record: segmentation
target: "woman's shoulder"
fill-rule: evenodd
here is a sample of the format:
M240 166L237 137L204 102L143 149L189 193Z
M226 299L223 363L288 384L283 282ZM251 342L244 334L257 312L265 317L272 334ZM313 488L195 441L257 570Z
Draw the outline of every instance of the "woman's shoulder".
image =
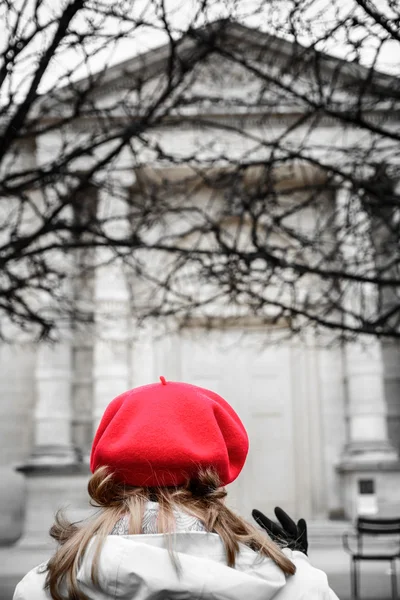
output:
M51 596L44 590L44 587L46 576L45 568L47 563L42 563L42 564L34 568L26 574L24 578L19 582L14 592L13 600L50 600Z
M282 591L282 597L278 595L276 600L283 600L295 598L300 600L304 599L311 600L337 600L337 595L330 589L327 576L325 572L313 566L307 556L301 552L284 549L284 552L296 566L296 571L295 575L288 577L286 586Z

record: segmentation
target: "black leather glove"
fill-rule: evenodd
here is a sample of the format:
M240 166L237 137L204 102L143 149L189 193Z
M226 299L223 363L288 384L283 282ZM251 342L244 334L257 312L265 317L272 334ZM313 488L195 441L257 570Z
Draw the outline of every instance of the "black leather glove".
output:
M288 547L293 550L298 550L307 555L308 548L307 527L305 519L301 519L296 523L290 518L288 514L279 507L276 507L274 511L280 525L266 517L263 513L256 509L252 510L252 515L255 520L269 535L272 539L280 544L284 543Z

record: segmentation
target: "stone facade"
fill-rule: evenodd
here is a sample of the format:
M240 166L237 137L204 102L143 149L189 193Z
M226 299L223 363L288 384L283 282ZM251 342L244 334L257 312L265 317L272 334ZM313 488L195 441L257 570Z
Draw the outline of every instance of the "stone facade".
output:
M294 515L319 520L353 518L356 512L356 499L360 480L374 480L380 514L397 514L400 498L400 466L398 461L400 410L399 346L365 341L337 346L308 334L303 343L284 340L285 324L273 327L254 321L232 319L216 310L211 330L194 321L179 332L161 336L150 326L138 329L130 311L129 291L120 265L116 264L100 267L92 281L82 281L81 294L90 294L94 312L94 327L82 334L65 331L60 342L51 346L44 345L0 346L2 375L0 382L3 398L1 405L0 434L2 449L0 464L10 488L14 490L15 505L10 507L10 494L0 493L0 499L13 525L11 533L3 522L0 533L4 543L15 540L21 533L17 516L23 509L26 495L25 526L20 544L36 544L43 542L57 507L70 505L78 518L88 513L86 482L89 475L88 456L93 433L106 406L113 397L131 387L157 381L160 375L209 387L226 397L242 418L248 430L251 443L249 458L239 481L230 486L230 503L247 517L255 506L269 514L279 504ZM183 122L179 128L166 127L153 133L159 143L172 145L190 152L200 134ZM335 145L340 137L334 123L325 118L311 135ZM226 73L225 93L246 89L241 73ZM287 127L292 117L289 111L278 111L269 117L275 132ZM35 149L37 162L57 143L56 132L51 132L52 139L38 140ZM122 92L124 79L121 75L118 86L106 85L99 95L99 101L107 103L107 95ZM235 136L227 132L221 142L233 158L239 151ZM99 191L99 210L109 210L116 203L103 191ZM249 132L257 132L257 115L240 116ZM131 194L135 177L122 156L127 188ZM355 143L357 132L350 130L347 134L348 143ZM228 121L237 117L229 112L218 117ZM206 79L197 85L211 85ZM202 140L206 148L208 132Z

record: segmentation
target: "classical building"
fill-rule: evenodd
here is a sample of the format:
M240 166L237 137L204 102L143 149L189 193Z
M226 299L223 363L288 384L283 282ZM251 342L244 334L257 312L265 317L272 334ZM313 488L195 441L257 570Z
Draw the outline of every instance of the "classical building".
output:
M276 504L284 507L291 514L320 522L351 518L356 514L359 489L375 491L380 514L397 514L400 498L400 465L398 458L400 435L400 348L395 344L363 341L332 345L320 344L311 334L302 342L289 340L272 343L284 324L276 330L255 320L214 319L212 330L195 321L178 332L156 336L150 326L137 333L129 309L129 292L117 264L100 267L93 282L94 312L106 306L113 317L105 323L98 320L92 335L65 335L63 341L53 345L1 345L1 461L4 472L17 469L25 478L26 500L24 533L20 543L37 543L44 539L55 510L61 505L73 506L78 517L87 511L85 487L89 472L88 457L93 432L104 409L110 400L123 391L138 385L154 382L162 375L171 380L181 380L211 388L227 398L242 418L249 432L251 447L247 463L239 481L231 485L231 504L248 517L254 506L270 514ZM103 103L110 94L123 94L125 80L144 64L134 60L111 68L98 92ZM196 139L190 126L183 124L178 128L166 127L158 133L163 139L186 148ZM263 34L233 25L227 34L255 49ZM221 97L228 97L245 86L239 75L226 70ZM290 110L268 109L275 128L286 127L291 117ZM337 130L333 120L321 120L316 134L334 140ZM166 58L161 48L146 61L156 75ZM228 121L237 118L233 107L212 116ZM279 60L279 52L290 52L289 43L275 44L273 60ZM127 187L133 188L134 178L125 164ZM255 116L246 115L245 127L256 127ZM34 152L44 152L49 146L39 140ZM107 202L107 192L100 191L100 202ZM202 80L201 86L212 86L212 81Z

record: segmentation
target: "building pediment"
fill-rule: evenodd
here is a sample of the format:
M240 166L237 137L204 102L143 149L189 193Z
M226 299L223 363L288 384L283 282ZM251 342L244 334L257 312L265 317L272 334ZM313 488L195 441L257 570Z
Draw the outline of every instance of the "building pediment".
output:
M166 45L113 66L98 76L96 84L87 96L98 109L111 110L114 117L141 114L165 85L169 77L180 77L179 69L187 69L182 86L177 86L178 104L168 115L215 115L238 114L267 111L271 116L306 111L307 101L314 95L317 103L321 85L331 86L334 77L336 88L330 101L337 107L349 105L349 97L357 95L357 88L369 74L368 69L326 55L318 54L318 70L315 66L315 52L286 40L234 23L225 23L217 37L216 50L203 56L210 31L196 31L182 39L177 46L178 59L175 74L168 71L170 48ZM63 88L57 95L57 111L61 104L67 109L69 100L79 87L85 90L90 84L88 79L82 79L70 87ZM393 78L377 72L370 85L370 95L393 84ZM383 101L371 103L372 111L385 109ZM368 101L368 92L364 91L364 101Z

